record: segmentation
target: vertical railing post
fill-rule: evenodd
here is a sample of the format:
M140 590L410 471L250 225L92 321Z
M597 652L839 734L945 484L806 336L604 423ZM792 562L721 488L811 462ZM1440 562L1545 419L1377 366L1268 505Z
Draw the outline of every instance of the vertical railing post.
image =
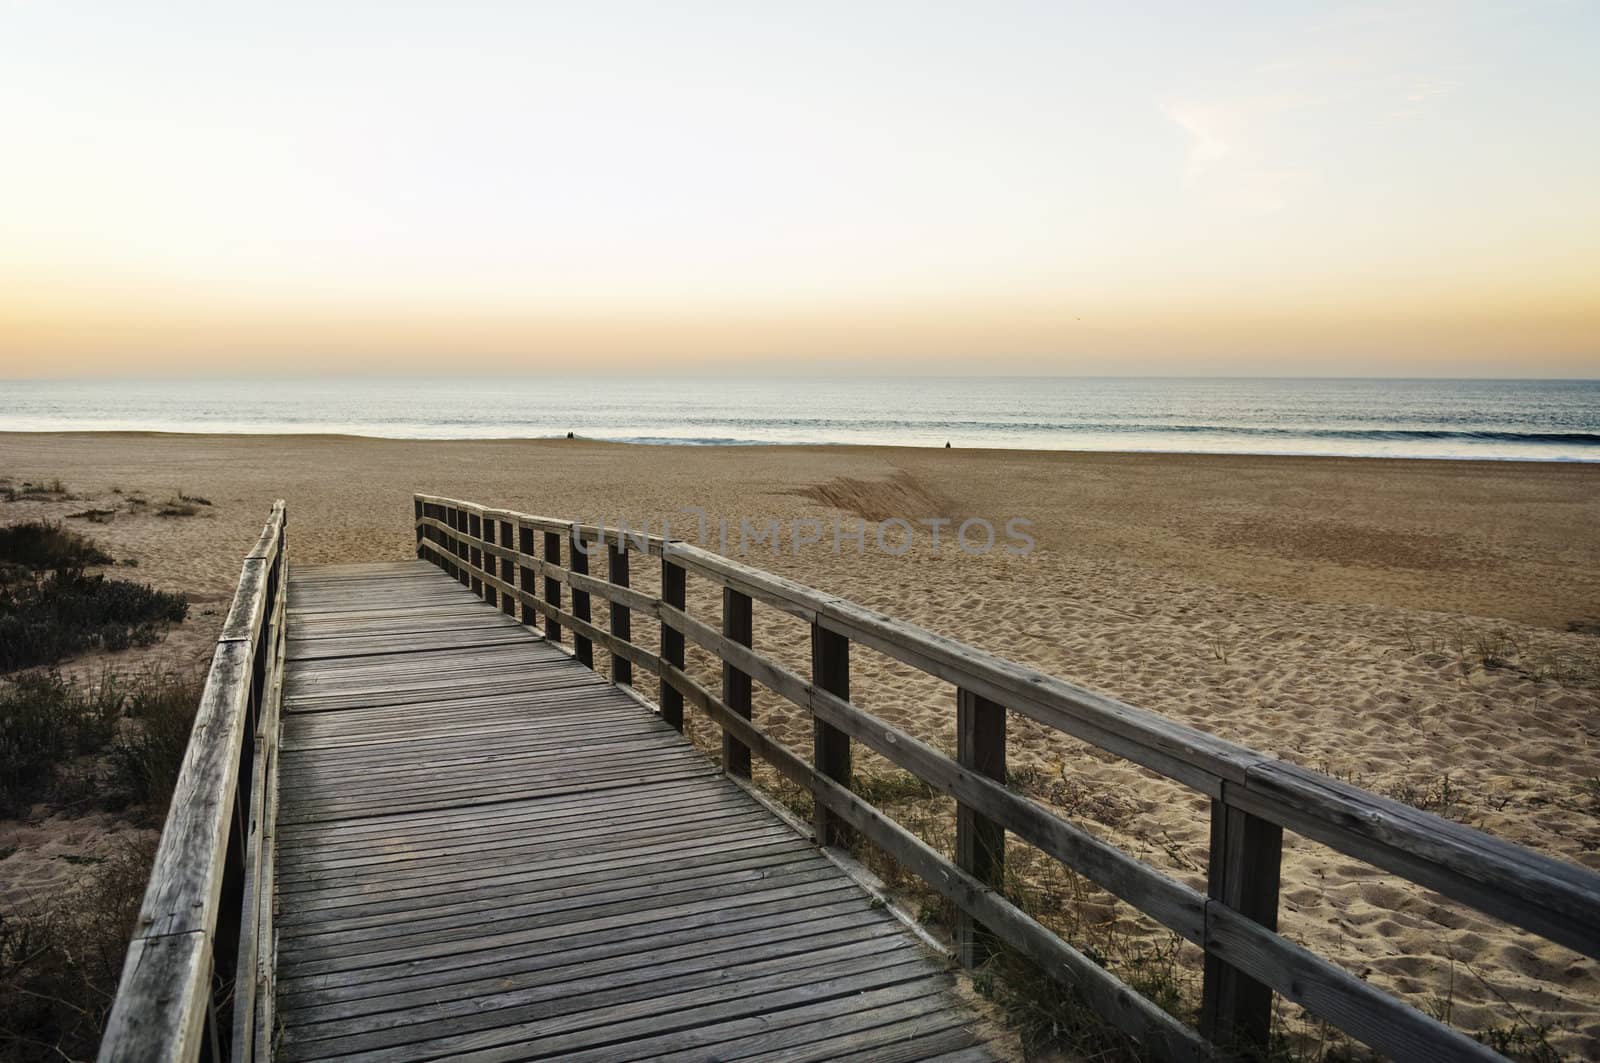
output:
M424 526L422 522L424 517L424 504L420 498L414 497L414 525L416 544L416 556L420 559L424 558L425 552L422 544L424 539Z
M1006 711L1003 706L964 689L957 689L957 759L962 766L978 774L1004 784L1006 775ZM956 865L991 888L998 889L1003 885L1005 856L1005 829L964 804L957 803ZM958 910L954 932L958 958L965 968L980 966L992 954L992 938L968 914Z
M1223 904L1271 930L1277 929L1283 828L1228 805L1225 799L1212 801L1211 838L1208 873L1208 893L1211 904ZM1267 1047L1270 1035L1273 990L1244 974L1208 951L1205 958L1200 1026L1202 1034L1220 1046L1244 1049Z
M532 568L525 565L519 568L519 588L525 596L521 603L520 615L522 624L532 627L538 624L538 612L536 606L531 603L538 595L536 571ZM532 528L518 522L518 552L530 558L534 556L534 533Z
M470 586L470 576L466 562L468 557L465 539L466 513L458 507L451 507L452 518L451 523L454 533L452 540L452 552L458 560L456 566L456 577L463 586Z
M815 621L811 625L812 681L815 687L844 699L849 698L849 641L847 637L828 630ZM849 788L851 783L851 751L849 735L813 715L814 749L814 766L819 773ZM846 825L818 801L813 809L816 844L826 846L840 846L846 841Z
M589 559L588 550L592 548L589 544L585 544L578 529L574 527L569 547L570 553L569 572L583 576L589 574ZM579 590L575 583L571 589L571 606L573 616L578 620L588 622L592 620L590 592ZM593 653L592 640L574 631L573 639L574 655L581 663L593 669Z
M517 586L516 566L510 557L502 556L499 562L499 574L501 581L509 587ZM499 533L498 540L500 546L507 550L516 549L512 522L503 520L498 522ZM516 599L510 592L501 592L501 608L504 613L511 616L516 616Z
M668 559L664 554L662 560L661 597L664 604L683 611L686 604L686 570ZM683 730L683 698L681 692L670 684L663 674L660 686L658 703L664 720L679 731ZM684 667L684 635L663 620L660 626L660 654L663 664L673 666L680 670Z
M442 529L435 529L435 540L441 549L437 555L437 563L441 569L454 579L455 569L453 561L449 555L453 554L454 546L447 533ZM436 505L435 518L444 525L449 526L452 520L450 508L441 503Z
M498 556L488 548L497 545L497 520L488 516L482 516L480 540L482 545L483 596L486 603L498 608L499 602L499 592L489 580L498 575L499 565Z
M467 516L467 534L469 538L468 553L468 560L472 570L471 577L471 588L474 593L482 598L485 588L480 575L483 557L480 544L482 535L482 521L480 515L470 512Z
M544 533L544 560L547 565L561 567L562 561L561 536L558 532L548 531ZM561 585L559 580L547 572L544 581L544 600L553 607L559 608L561 603ZM553 615L547 615L545 619L545 635L548 641L558 644L561 640L562 630L560 625Z
M440 507L434 503L424 503L423 510L425 517L435 520L439 519ZM437 546L440 541L439 532L430 525L425 530L425 536L427 540ZM437 550L430 550L427 555L429 560L438 567L443 568L443 561Z
M723 588L723 636L743 646L752 646L753 636L752 598L732 588ZM732 710L747 719L752 717L752 678L724 660L722 670L722 700ZM751 749L723 729L722 760L724 770L729 774L748 779L751 774Z
M452 530L448 533L441 532L441 543L449 556L446 566L446 571L454 578L459 578L459 567L455 559L458 550L453 533L455 525L455 511L453 507L443 505L440 519Z
M608 543L608 578L612 584L622 587L629 587L629 555L624 542ZM609 629L612 634L625 642L631 642L631 612L628 607L613 602L609 608ZM613 652L611 662L611 674L613 683L631 685L633 681L632 661Z

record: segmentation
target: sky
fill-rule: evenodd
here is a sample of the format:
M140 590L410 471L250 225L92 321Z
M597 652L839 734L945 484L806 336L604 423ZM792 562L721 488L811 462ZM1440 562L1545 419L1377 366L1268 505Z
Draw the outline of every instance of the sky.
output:
M0 377L285 372L801 371L1600 377L1600 5L1589 0L1375 5L1005 2L608 3L151 3L0 0Z

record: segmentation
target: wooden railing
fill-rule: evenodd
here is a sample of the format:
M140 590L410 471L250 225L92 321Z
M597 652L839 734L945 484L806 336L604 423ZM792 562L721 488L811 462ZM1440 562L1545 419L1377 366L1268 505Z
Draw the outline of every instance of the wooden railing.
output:
M254 548L247 554L238 587L216 648L98 1057L102 1062L267 1059L271 1058L273 949L272 820L276 805L276 756L285 647L284 622L288 566L284 503L279 500Z
M1266 1043L1275 992L1380 1051L1401 1059L1501 1059L1496 1052L1276 933L1282 832L1287 828L1593 958L1600 958L1600 876L1138 709L844 600L681 542L418 494L413 498L417 551L486 599L559 641L569 630L576 658L592 666L594 644L611 651L613 681L631 684L635 667L660 677L659 714L681 730L686 700L722 727L725 770L747 776L752 752L814 796L817 841L833 845L851 827L951 902L961 914L957 945L964 963L981 960L991 934L1079 992L1095 1011L1157 1057L1191 1060ZM1006 714L1023 715L1185 784L1211 799L1211 838L1207 891L1202 895L1005 786ZM1199 1031L1167 1013L1000 895L1007 832L1013 833L1202 948L1206 954ZM850 701L850 649L857 643L954 685L958 744L956 759L860 709ZM958 802L956 858L953 862L850 791L852 741L862 743ZM750 646L754 601L810 623L811 675L803 676ZM751 679L806 710L814 723L814 760L798 757L751 719ZM722 589L721 630L687 615L686 582L689 573ZM711 652L723 665L720 695L685 672L685 639ZM661 563L661 594L650 596L629 586L629 558L639 552ZM649 615L661 624L657 652L632 642L632 614ZM590 619L593 596L611 604L607 629ZM602 543L609 561L605 579L587 572Z

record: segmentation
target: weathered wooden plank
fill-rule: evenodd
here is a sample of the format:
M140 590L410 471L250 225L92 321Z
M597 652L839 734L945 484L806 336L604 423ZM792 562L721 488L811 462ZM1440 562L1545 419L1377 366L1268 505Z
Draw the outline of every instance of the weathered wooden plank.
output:
M524 986L503 985L466 999L436 999L396 1011L341 1018L325 1018L298 1031L290 1043L289 1058L313 1058L322 1051L348 1052L409 1043L415 1039L496 1028L538 1016L553 1016L745 981L819 967L831 972L870 969L913 960L927 976L925 961L905 935L886 926L887 933L875 935L849 934L841 941L815 941L812 947L754 945L741 953L662 959L645 968L612 965L602 970L564 968ZM320 1041L338 1042L324 1048Z
M698 833L667 824L652 826L621 822L604 824L607 836L605 848L574 830L571 854L559 854L555 844L542 846L512 832L485 839L481 847L465 832L445 838L430 847L410 847L404 852L389 852L370 859L349 859L318 863L283 863L283 869L295 871L297 882L309 889L313 883L348 881L362 874L381 874L390 886L410 875L426 875L434 880L447 868L493 852L509 864L496 872L499 876L530 862L568 855L593 855L617 845L660 843L677 838L715 842L699 865L714 863L716 855L731 855L740 837L779 842L787 840L781 832L773 833L772 823L747 809L707 816L707 831ZM569 876L582 878L582 867L566 868ZM626 874L613 871L609 877L626 878Z
M736 733L740 740L792 781L810 790L813 798L955 904L990 928L996 935L1038 963L1047 973L1075 987L1106 1020L1162 1058L1199 1060L1209 1054L1199 1036L991 890L964 873L915 836L897 825L831 778L816 771L753 724L732 712L685 674L664 667L663 672L712 719Z
M626 1051L638 1059L681 1060L777 1058L784 1061L833 1058L833 1051L821 1038L847 1028L853 1030L845 1038L861 1037L860 1031L881 1020L878 1029L891 1030L943 1010L944 994L930 991L926 983L910 982L864 992L845 1005L838 1001L789 1008L767 1014L739 1017L662 1034L645 1030L626 1042ZM609 1045L564 1054L564 1063L594 1063L615 1058L619 1046Z
M207 934L195 932L133 938L125 956L119 989L102 1038L100 1057L101 1063L167 1063L174 1060L194 1060L202 1054L211 978L211 954Z
M1227 791L1228 803L1419 883L1591 957L1600 959L1600 875L1365 791L1287 762L1269 761L1253 767L1243 786Z
M136 924L136 935L150 937L199 932L208 934L215 928L222 885L223 861L226 855L246 724L254 648L248 641L219 642L202 696L168 816L152 867L151 878Z
M752 941L749 926L705 927L700 933L680 940L679 936L595 942L579 949L568 944L559 950L518 956L512 961L461 970L450 976L394 986L381 994L327 999L319 1003L298 1002L296 1013L308 1022L357 1019L364 1016L442 1003L484 1000L493 994L556 985L576 979L615 977L619 986L631 979L648 979L664 972L660 969L670 963L722 964L735 956L741 959L773 959L861 941L904 936L901 929L863 909L843 915L770 925L759 941Z
M389 902L319 909L320 920L305 919L282 926L284 940L326 940L328 935L379 931L392 924L397 913L404 911L408 928L420 927L421 921L480 915L488 900L525 906L581 895L618 894L622 891L681 887L714 876L727 883L780 876L795 869L827 870L815 862L814 855L794 839L766 839L751 837L749 845L718 846L690 857L679 854L658 854L658 860L643 864L605 867L563 874L544 874L525 858L516 862L523 873L513 876L502 869L470 893L441 891L434 895L410 898L400 905ZM388 869L379 867L373 873L386 874ZM509 909L502 907L496 911L509 916ZM471 925L484 925L474 918Z
M397 649L368 657L310 654L289 663L281 774L277 1004L285 1058L317 1058L331 1051L404 1056L481 1036L499 1042L502 1022L526 1039L531 1015L556 1038L554 1052L612 1039L609 1026L667 1012L682 1031L721 1026L714 1039L735 1037L723 1003L726 985L754 986L743 1015L778 1007L794 1045L894 1021L873 1017L874 1008L916 998L943 1015L961 1013L938 972L897 922L772 813L718 774L660 719L553 647L511 648L520 682L504 681L504 647L441 652L428 646L429 622L388 633L380 612L342 609L337 594L362 595L358 579L324 597L318 617L373 618L357 637L339 634L339 621L318 620L309 647ZM537 614L655 671L659 660L578 614L577 595L590 589L571 581L575 601L570 613L539 598ZM527 606L521 588L511 586L485 531L482 568L471 568L484 593ZM498 517L461 505L451 521L491 529ZM788 1023L807 1001L835 1024ZM900 998L874 997L881 985L915 987Z
M858 994L881 987L913 982L921 993L939 991L946 983L928 973L927 960L916 955L885 965L874 956L835 963L815 971L805 980L795 978L794 968L765 976L735 980L735 969L694 988L665 993L617 991L592 993L586 998L567 998L512 1010L515 1020L484 1029L482 1020L471 1016L454 1024L440 1023L439 1034L420 1040L402 1040L406 1035L372 1035L339 1041L335 1049L351 1061L399 1060L434 1055L463 1059L514 1059L526 1057L526 1049L517 1049L518 1040L537 1035L542 1052L562 1053L597 1043L617 1042L625 1024L649 1019L654 1030L679 1028L699 1022L702 1016L725 1018ZM290 1043L286 1059L302 1058ZM738 994L728 992L730 982L740 986Z
M1503 1057L1487 1046L1443 1024L1282 937L1226 905L1213 901L1207 906L1207 948L1298 1004L1394 1059L1456 1060L1503 1063Z
M791 883L766 884L734 894L719 894L714 891L679 896L662 905L620 905L617 910L592 909L563 920L504 925L466 939L443 939L368 951L359 955L292 960L280 956L280 977L291 978L331 975L346 971L420 961L432 961L507 945L576 938L594 932L597 928L627 925L668 909L688 913L732 912L753 904L782 899L789 904L805 904L820 896L835 898L855 886L834 876Z
M488 912L485 905L445 914L408 913L403 926L390 925L379 940L370 927L329 924L312 933L284 937L279 946L280 960L287 964L326 960L348 962L360 957L434 943L458 944L472 938L561 923L578 916L620 914L651 910L660 902L704 900L718 901L750 884L801 884L831 881L839 872L827 864L773 862L766 868L700 873L687 872L664 883L648 884L626 879L584 890L541 894L516 903L501 902Z
M334 879L286 892L280 896L293 899L280 921L284 927L310 927L365 913L393 915L453 904L463 899L493 898L499 890L534 889L563 877L552 874L531 854L522 854L511 864L463 860L427 873ZM687 841L671 836L635 840L635 844L599 847L570 856L569 880L611 880L637 863L641 874L705 858L736 859L760 855L783 863L793 851L788 846L789 839L765 829L747 829L711 842L698 838Z
M391 991L394 986L417 988L453 977L476 977L481 971L528 960L638 942L638 948L677 946L702 939L712 933L728 933L745 944L754 936L795 921L824 923L847 914L872 913L854 883L835 881L808 884L798 889L749 891L730 898L727 904L690 903L661 906L649 912L576 920L568 924L497 936L495 941L476 940L472 949L446 953L436 949L423 956L387 964L380 968L357 967L346 972L325 972L303 975L287 972L282 977L284 999L293 1003L329 993L344 999Z
M261 924L254 901L268 889L262 881L260 798L266 784L271 745L256 760L254 731L274 721L283 649L283 590L288 559L284 546L285 508L280 500L248 556L212 660L149 879L99 1051L99 1059L193 1059L202 1051L202 1036L213 1049L254 1047L256 936ZM229 1028L225 1014L219 1021L212 997L213 966L229 981L239 972L245 981L239 1029ZM253 832L257 844L247 850L247 835ZM274 703L256 713L266 697Z

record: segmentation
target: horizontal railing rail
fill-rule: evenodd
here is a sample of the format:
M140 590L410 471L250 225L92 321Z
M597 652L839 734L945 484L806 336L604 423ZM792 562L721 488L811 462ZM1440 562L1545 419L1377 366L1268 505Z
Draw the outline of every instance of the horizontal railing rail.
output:
M658 676L660 715L681 730L685 700L721 725L725 770L747 777L752 752L813 795L819 844L836 844L848 826L923 880L958 909L957 946L963 963L980 963L990 946L980 927L1077 990L1098 1013L1154 1054L1173 1059L1207 1058L1220 1046L1259 1046L1267 1041L1275 992L1374 1048L1399 1058L1501 1059L1497 1052L1276 933L1283 829L1289 829L1593 958L1600 958L1600 875L1213 736L850 602L680 541L419 494L413 497L417 550L481 596L559 641L570 631L575 656L592 667L594 644L611 651L613 681L632 684L634 667ZM1211 840L1206 893L1200 893L1004 785L1006 713L1017 713L1176 780L1211 798ZM1005 831L1014 834L1158 921L1205 952L1200 1030L1180 1022L1000 895ZM849 647L857 643L955 686L958 746L955 759L856 706L850 699ZM957 802L956 859L952 862L850 790L850 743L858 741ZM811 624L811 675L803 676L751 646L751 606L757 601ZM751 680L807 711L815 728L813 762L796 755L751 719ZM723 589L720 630L687 614L686 579L691 574ZM722 691L714 692L685 671L685 639L722 662ZM629 585L629 557L640 552L661 562L661 594L644 594ZM634 613L659 621L661 641L654 652L631 641ZM607 628L593 624L590 605L596 596L610 605ZM609 565L605 579L588 573L589 561L603 550Z
M273 1026L271 981L273 966L272 819L276 801L276 753L285 649L285 615L288 560L285 503L279 501L243 566L239 584L219 637L99 1052L103 1062L270 1059Z

